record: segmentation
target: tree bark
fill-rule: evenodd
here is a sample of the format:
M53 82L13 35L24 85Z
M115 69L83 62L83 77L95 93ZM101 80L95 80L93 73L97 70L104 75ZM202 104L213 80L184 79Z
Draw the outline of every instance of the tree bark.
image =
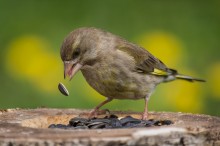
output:
M159 112L149 112L149 118L159 120L170 120L174 122L174 124L167 126L160 126L141 128L113 129L83 130L85 129L77 130L47 129L50 124L67 124L70 119L81 114L89 111L85 110L71 109L56 109L41 108L37 109L16 109L0 110L0 145L98 145L102 146L113 145L220 145L220 118L215 116L181 113ZM140 113L130 112L111 112L119 117L123 117L129 115L140 119Z

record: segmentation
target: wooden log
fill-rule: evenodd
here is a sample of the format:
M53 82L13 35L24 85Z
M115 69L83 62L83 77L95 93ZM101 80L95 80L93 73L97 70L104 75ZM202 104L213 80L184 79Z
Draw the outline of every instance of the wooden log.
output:
M111 145L220 145L220 118L215 116L193 114L181 113L159 112L150 112L150 118L160 120L170 120L174 122L174 124L167 126L140 128L112 129L84 130L86 129L76 130L48 129L49 124L67 124L70 119L88 111L87 110L69 109L56 109L41 108L37 109L16 109L0 110L0 145L98 145L102 146ZM130 112L112 112L121 118L128 115L138 118L140 117L140 113Z

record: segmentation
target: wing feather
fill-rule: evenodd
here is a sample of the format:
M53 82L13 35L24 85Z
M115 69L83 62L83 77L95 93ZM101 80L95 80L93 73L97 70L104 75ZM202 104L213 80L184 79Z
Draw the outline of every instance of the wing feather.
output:
M167 76L171 74L175 74L178 72L175 70L167 68L165 64L161 61L155 57L149 52L145 49L133 44L127 44L124 41L123 45L120 45L115 48L120 49L118 50L123 51L130 55L134 58L136 65L136 66L135 70L138 72L149 74L164 76Z

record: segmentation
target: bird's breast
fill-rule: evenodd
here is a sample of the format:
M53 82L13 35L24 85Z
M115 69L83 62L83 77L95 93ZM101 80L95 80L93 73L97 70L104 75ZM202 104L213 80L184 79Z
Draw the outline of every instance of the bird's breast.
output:
M146 75L140 74L136 72L132 71L131 66L130 67L127 65L132 65L132 63L126 65L121 62L117 62L115 59L114 63L107 62L101 63L97 63L93 66L86 66L81 70L83 75L90 86L91 86L97 91L104 96L111 98L122 99L137 99L144 98L148 93L152 92L155 86L155 84L151 84L151 82L147 83L149 79L147 79Z

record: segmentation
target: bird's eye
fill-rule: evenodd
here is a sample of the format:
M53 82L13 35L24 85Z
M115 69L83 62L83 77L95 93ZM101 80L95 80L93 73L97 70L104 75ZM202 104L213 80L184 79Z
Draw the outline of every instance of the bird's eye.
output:
M74 52L73 51L73 56L72 54L73 59L79 56L80 52L80 48L76 48Z

